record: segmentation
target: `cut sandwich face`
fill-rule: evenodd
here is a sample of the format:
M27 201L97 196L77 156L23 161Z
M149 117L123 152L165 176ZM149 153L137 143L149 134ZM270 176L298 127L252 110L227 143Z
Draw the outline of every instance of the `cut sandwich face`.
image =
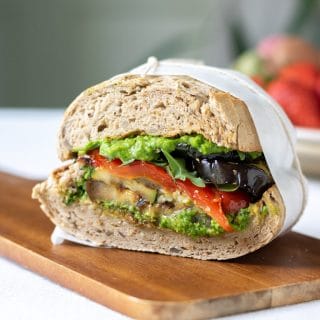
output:
M65 113L59 132L58 153L61 160L73 159L72 163L54 171L46 181L35 186L32 196L40 201L42 209L57 226L77 239L86 240L97 246L107 246L132 250L147 251L200 259L231 259L251 252L268 243L279 234L284 221L285 209L282 198L265 161L255 127L245 103L239 99L190 77L184 76L154 76L124 75L104 82L83 92L74 100Z
M85 146L73 150L79 154L75 164L78 169L77 177L68 181L66 185L61 184L61 195L66 206L88 200L100 207L105 213L121 217L132 223L169 230L192 237L207 237L218 236L228 232L240 232L248 228L253 215L258 214L262 220L270 211L277 212L276 206L262 202L257 203L262 197L263 193L274 184L261 152L244 153L217 146L200 135L195 134L171 138L141 135L118 139L108 139L90 142Z

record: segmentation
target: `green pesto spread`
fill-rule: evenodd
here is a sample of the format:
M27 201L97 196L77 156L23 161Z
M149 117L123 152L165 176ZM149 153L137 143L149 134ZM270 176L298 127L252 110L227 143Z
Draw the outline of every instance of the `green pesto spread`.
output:
M205 236L207 237L221 235L224 231L215 220L212 219L205 214L201 213L194 209L185 209L173 215L169 216L162 216L160 220L159 227L169 229L178 233L179 233L194 237Z
M216 221L204 213L194 208L187 208L170 215L162 215L158 217L148 213L148 211L144 212L141 211L136 207L132 205L120 204L113 201L103 201L101 203L102 207L110 211L114 211L118 213L129 214L136 222L144 224L146 223L150 223L161 228L169 229L173 231L193 237L198 237L202 236L207 237L215 236L223 234L224 230L219 225ZM246 229L250 222L250 208L246 208L241 210L236 214L228 214L227 217L234 230L239 231Z
M100 154L106 157L110 160L119 159L124 163L129 163L135 160L139 160L153 162L159 159L160 152L164 150L168 153L174 152L178 143L184 143L189 145L204 155L213 154L226 153L232 151L231 149L225 147L219 146L205 138L199 134L194 135L185 135L178 137L165 137L145 135L141 135L119 139L107 139L96 141L92 141L88 143L83 147L75 148L73 151L78 153L78 155L84 155L89 151L100 147ZM238 151L241 160L247 155L253 160L261 156L261 152L252 152L246 153Z
M66 191L63 198L63 202L67 205L70 205L79 200L87 198L86 183L89 179L91 179L94 169L93 167L89 166L84 166L80 169L83 171L82 177L77 180L74 183L74 185L69 187Z

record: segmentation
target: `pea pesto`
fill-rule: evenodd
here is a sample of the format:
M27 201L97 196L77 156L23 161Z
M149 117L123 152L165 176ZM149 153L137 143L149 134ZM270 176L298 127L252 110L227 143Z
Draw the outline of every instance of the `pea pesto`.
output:
M194 237L205 236L205 237L216 236L224 233L224 231L217 222L210 218L204 213L190 208L181 210L171 215L163 215L159 217L155 217L147 212L142 212L136 207L128 205L118 204L113 201L107 201L100 204L105 208L116 213L120 212L124 215L129 215L138 223L143 224L147 224L149 223L161 228L165 228L183 234ZM250 209L241 209L238 215L228 215L228 218L236 230L240 231L246 229L246 228L250 222Z
M185 135L174 138L145 135L141 135L119 139L107 139L88 142L85 146L76 148L73 151L80 155L88 154L88 151L98 148L100 148L100 154L106 157L110 160L116 159L120 159L124 164L129 163L135 160L150 161L157 161L160 157L161 150L164 150L169 153L173 152L177 147L179 145L184 144L190 146L198 151L202 155L227 153L233 150L218 145L210 141L199 134L193 135ZM243 160L246 156L254 160L262 156L261 152L247 152L236 151Z

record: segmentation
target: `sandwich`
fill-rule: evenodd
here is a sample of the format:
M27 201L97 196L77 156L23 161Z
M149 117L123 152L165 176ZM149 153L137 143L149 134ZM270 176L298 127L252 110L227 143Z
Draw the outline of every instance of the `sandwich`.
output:
M213 259L223 260L242 256L267 244L278 235L284 223L285 211L284 203L266 162L257 134L255 126L245 103L240 99L188 76L170 75L139 75L127 74L111 79L86 90L77 97L66 110L58 136L58 155L66 164L52 173L47 180L34 186L32 197L40 201L41 208L54 224L77 239L85 240L95 245L208 260Z

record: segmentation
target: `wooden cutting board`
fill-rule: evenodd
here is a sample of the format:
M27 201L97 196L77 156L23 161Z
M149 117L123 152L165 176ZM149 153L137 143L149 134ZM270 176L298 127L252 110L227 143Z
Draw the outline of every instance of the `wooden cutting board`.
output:
M259 251L228 262L200 261L191 259L113 249L91 248L68 243L58 246L51 245L50 238L53 226L39 208L38 203L30 198L31 188L36 182L0 173L0 254L1 254L38 273L97 302L129 316L141 319L201 319L296 303L320 298L320 240L315 239L291 232L273 242Z

